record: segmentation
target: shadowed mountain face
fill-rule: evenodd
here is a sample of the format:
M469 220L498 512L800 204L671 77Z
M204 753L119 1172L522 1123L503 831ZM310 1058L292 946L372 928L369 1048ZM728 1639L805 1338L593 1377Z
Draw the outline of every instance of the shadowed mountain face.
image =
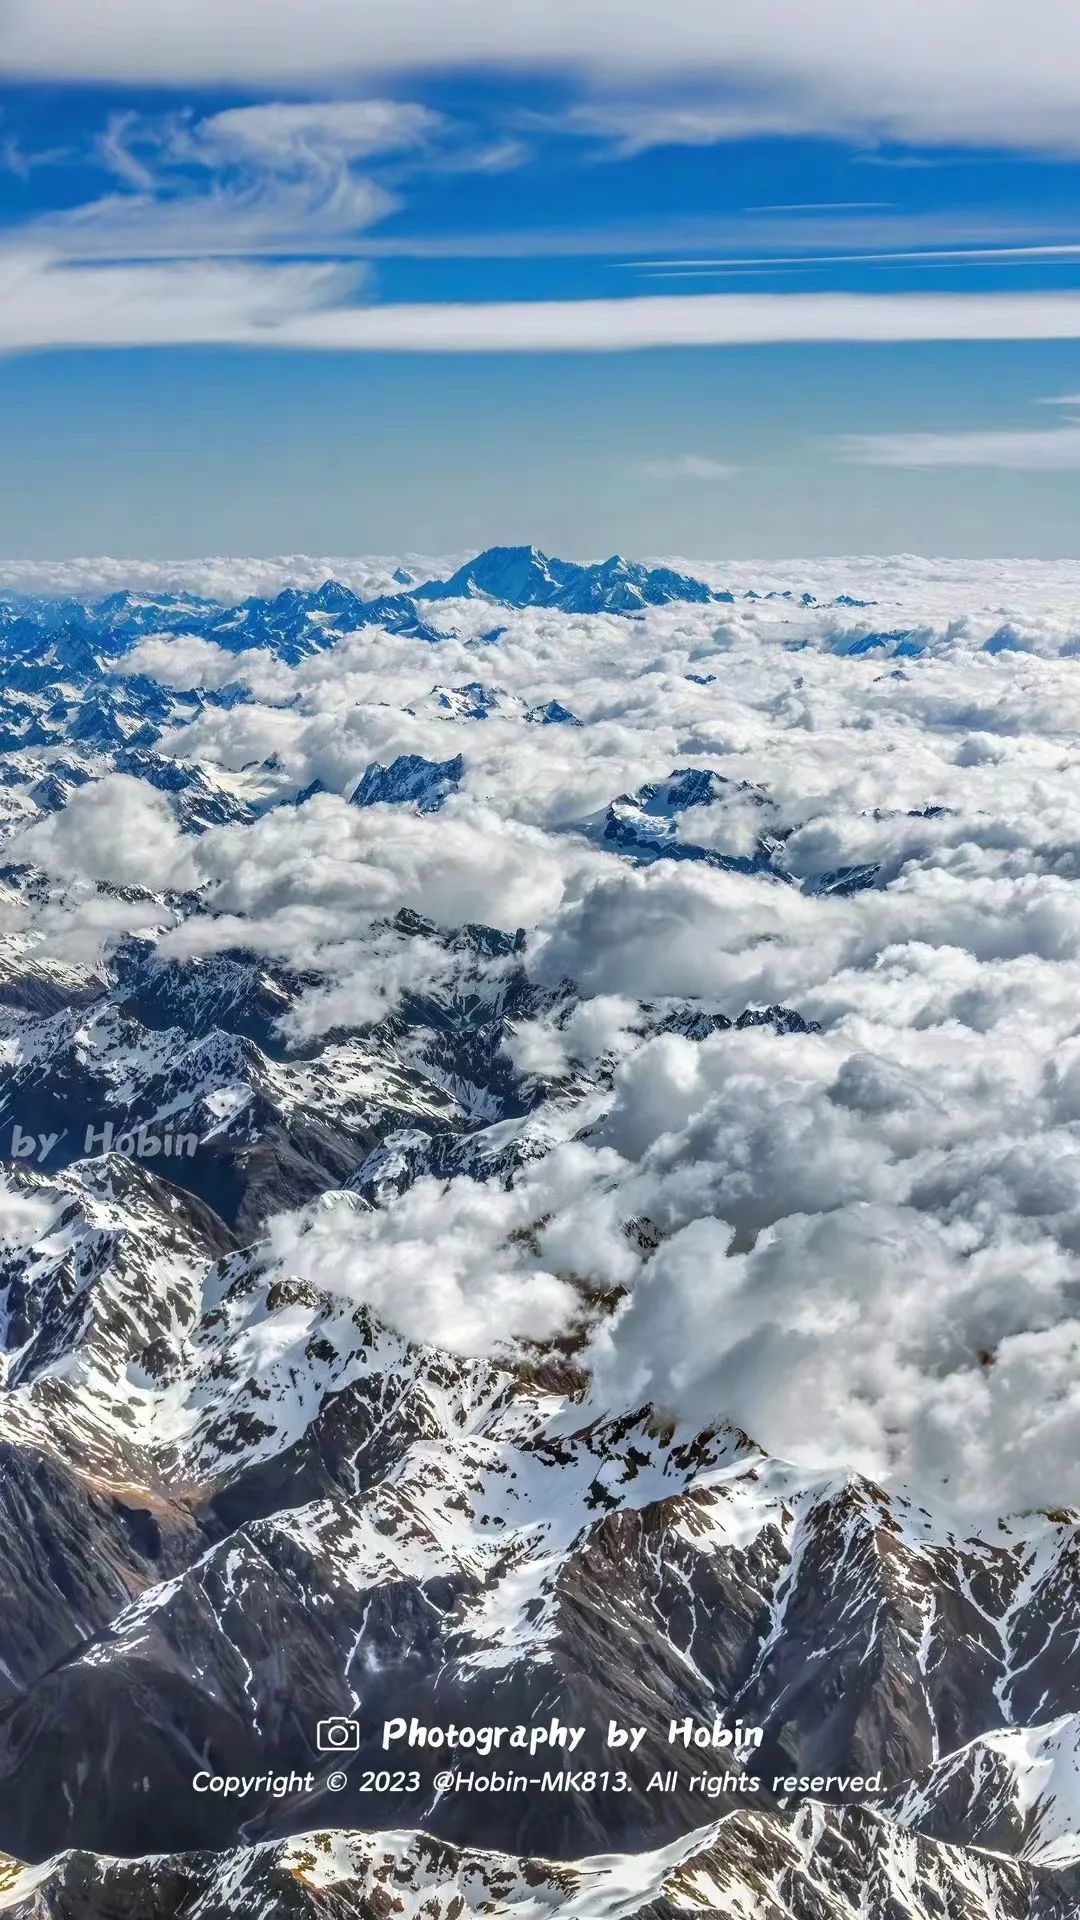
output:
M878 1345L844 1405L899 1432L927 1377L963 1373L963 1416L933 1415L952 1434L999 1388L1009 1345L1055 1330L1076 1292L1071 1033L1044 1059L1022 1021L993 1049L1002 985L975 965L1022 966L1025 995L1069 947L1070 852L1045 834L1047 893L1030 907L1030 952L991 918L1017 858L1013 823L963 814L965 768L999 764L976 741L904 778L857 769L840 819L828 783L886 699L901 706L901 743L922 716L977 711L943 691L912 620L866 635L828 625L819 665L741 698L730 687L732 597L670 567L573 566L527 549L491 549L450 576L366 602L338 582L229 607L183 595L0 607L0 842L0 1914L60 1920L267 1920L267 1915L584 1920L1069 1920L1080 1900L1080 1513L1066 1505L967 1527L878 1471L845 1471L829 1420L845 1379L798 1368L799 1457L731 1401L774 1357L826 1336L845 1356L869 1324ZM872 1223L849 1296L813 1289L850 1261L836 1222ZM168 630L168 683L126 656ZM906 965L927 970L911 1032L900 1016ZM759 744L781 722L801 743L796 765ZM964 1301L982 1282L994 1309L972 1338ZM321 1722L353 1722L345 1754L319 1746ZM863 655L889 644L913 665L884 676ZM783 1289L798 1311L758 1324L753 1311ZM820 1234L781 1270L790 1222ZM549 1739L483 1751L491 1727ZM922 1281L943 1246L942 1317ZM837 617L789 594L788 623ZM1028 1154L1027 1123L1052 1139L1046 1165ZM952 997L936 1029L935 964ZM918 1257L893 1257L915 1215ZM429 645L455 657L433 686ZM985 1104L1001 1096L991 1159ZM755 646L765 602L746 595Z

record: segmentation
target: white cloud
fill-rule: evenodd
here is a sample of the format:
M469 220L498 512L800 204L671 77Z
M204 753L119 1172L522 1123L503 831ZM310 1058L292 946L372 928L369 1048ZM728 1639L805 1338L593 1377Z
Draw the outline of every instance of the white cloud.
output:
M580 1311L582 1280L627 1288L626 1308L591 1344L597 1400L621 1405L650 1395L689 1419L736 1418L761 1441L812 1465L845 1464L906 1480L964 1512L1080 1498L1080 1418L1074 1393L1080 1293L1080 676L1080 567L919 560L705 566L714 581L790 593L791 599L651 609L640 621L506 610L495 646L477 642L492 610L447 606L440 647L370 629L263 681L240 659L256 697L231 710L209 708L162 747L234 771L276 750L291 781L349 789L372 758L465 755L463 790L433 817L395 808L356 809L331 796L185 839L162 795L115 778L79 792L19 845L66 883L65 903L27 909L25 933L47 952L91 957L102 940L154 911L90 892L87 873L127 886L198 885L202 909L160 936L164 955L246 944L316 973L289 1030L305 1040L337 1022L379 1017L402 991L448 990L453 970L438 939L404 940L379 920L408 904L449 925L470 918L529 929L528 964L539 987L575 976L581 996L519 1022L507 1050L523 1072L582 1075L603 1064L614 1084L589 1096L586 1133L516 1180L425 1186L377 1214L337 1201L274 1228L280 1256L416 1332L469 1352L566 1328ZM791 871L806 881L840 866L879 864L878 884L845 897L675 860L640 870L574 830L618 795L685 765L710 767L734 783L732 798L683 817L682 842L745 855L761 824L784 836ZM821 1024L822 1032L723 1031L702 1040L652 1030L684 995L709 1014L780 1001ZM432 684L482 679L507 691L506 711L479 722L450 718L429 700ZM167 677L227 672L219 650L158 638L138 658ZM585 721L580 728L524 726L521 707L558 697ZM875 636L916 632L922 654L849 650ZM644 1215L664 1236L651 1259L622 1227ZM333 569L307 560L296 571L311 581ZM87 578L115 585L108 562Z
M339 968L347 963L349 941L373 919L406 906L448 926L471 920L511 930L551 918L575 878L596 866L599 859L571 841L560 840L495 813L481 800L451 799L439 815L419 815L395 806L352 807L332 793L315 797L300 809L277 808L248 828L228 827L201 836L191 855L215 919L190 919L166 939L172 953L220 950L242 938L262 949L284 953L297 965L329 964L320 949L332 948ZM347 752L352 784L372 755L358 744ZM356 960L361 972L369 965L366 950ZM290 716L274 716L284 730Z
M404 562L417 580L446 575L463 557L412 556L360 557L291 555L268 558L226 555L184 560L125 559L108 556L78 557L53 560L0 559L0 588L11 591L84 597L93 600L124 589L148 595L190 593L228 603L253 595L273 595L288 585L315 589L329 579L339 580L365 598L397 591L394 572Z
M738 466L707 457L689 453L672 457L640 461L638 470L647 477L659 480L723 481L734 477L739 471Z
M361 1213L347 1199L324 1201L303 1215L281 1216L271 1224L270 1249L289 1271L368 1304L412 1338L475 1354L509 1350L516 1340L550 1338L582 1313L582 1300L571 1281L601 1277L614 1286L631 1278L639 1262L614 1213L603 1211L592 1196L597 1172L615 1164L572 1146L557 1151L512 1190L459 1178L448 1183L426 1178L377 1213ZM594 1230L588 1241L575 1231L582 1206Z
M174 136L171 146L172 158L211 161L240 154L274 167L302 168L318 161L335 166L342 161L423 146L443 128L443 116L424 106L395 100L362 99L358 100L284 101L224 109L197 122L185 142Z
M0 1179L0 1241L5 1248L18 1247L30 1250L44 1239L52 1224L56 1211L55 1205L37 1195L21 1192Z
M159 890L188 885L193 875L186 845L167 799L143 781L120 774L112 774L77 789L62 810L39 821L7 844L15 857L35 861L48 872L62 876L85 876L114 885L136 885Z
M698 1218L659 1250L619 1324L596 1342L597 1392L621 1403L657 1397L692 1421L719 1405L781 1455L840 1469L855 1459L866 1473L920 1487L967 1519L1030 1506L1046 1498L1048 1458L1060 1472L1080 1434L1080 1412L1068 1385L1080 1328L1069 1305L1076 1289L1076 1264L1045 1236L1014 1238L1004 1226L990 1246L965 1226L943 1227L906 1208L859 1205L815 1215L792 1214L745 1255L732 1252L730 1233L717 1221Z
M563 125L611 143L617 157L630 157L656 147L703 147L769 135L788 136L809 131L821 131L813 102L808 98L804 106L751 98L694 104L603 103L578 106L565 116Z
M863 465L917 469L944 468L995 468L1018 471L1056 471L1080 469L1080 423L1043 430L1033 429L944 432L901 432L847 436L835 444L842 457Z
M633 1050L637 1043L636 1028L641 1018L638 1003L623 996L607 995L576 1002L568 1016L560 1021L532 1020L519 1022L511 1031L503 1049L520 1073L555 1077L565 1074L573 1064L594 1067L601 1061Z
M664 295L627 298L323 308L282 322L276 344L346 350L413 351L627 351L656 347L843 341L862 342L1074 338L1080 336L1080 296L1069 294L886 295L824 294Z
M264 266L212 261L73 267L42 253L0 252L0 351L21 351L43 348L270 342L284 318L341 296L354 285L354 274L326 264Z
M596 85L692 78L699 98L681 113L712 121L718 138L728 125L768 131L835 132L847 138L954 144L1003 144L1076 151L1080 22L1070 0L1036 0L1020 11L1008 0L982 0L976 28L967 0L916 0L900 18L856 0L824 0L810 12L793 0L678 0L661 9L649 0L600 0L589 8L563 0L521 0L511 9L495 0L462 0L433 14L426 0L401 0L393 9L347 0L188 0L187 6L148 9L138 0L98 0L91 13L76 0L11 0L0 25L0 68L12 75L150 80L169 86L228 79L294 86L331 78L493 64L585 72Z
M289 699L295 687L289 669L264 650L256 647L231 650L196 635L173 635L165 632L142 639L117 664L123 671L144 674L163 685L181 689L220 689L233 684L247 685L261 700Z
M355 162L423 150L438 139L448 124L424 105L377 99L266 103L226 109L197 120L188 112L144 117L128 111L113 116L98 144L98 157L120 181L122 190L69 209L42 214L27 229L31 236L74 257L300 251L311 254L353 236L394 209L397 196L376 180L355 170Z
M0 351L77 347L213 343L284 349L354 352L627 351L662 347L810 342L1059 339L1080 338L1080 294L980 295L759 294L669 295L607 299L367 306L352 304L358 271L328 263L266 263L208 260L75 265L44 253L0 252Z

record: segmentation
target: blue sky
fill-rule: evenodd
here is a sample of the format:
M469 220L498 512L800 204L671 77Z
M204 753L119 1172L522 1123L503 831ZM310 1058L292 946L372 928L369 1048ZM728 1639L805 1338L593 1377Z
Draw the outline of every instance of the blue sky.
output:
M0 18L0 469L8 554L451 551L497 540L532 539L585 558L618 549L707 556L904 550L1052 555L1080 552L1080 13L1068 1L916 0L896 18L847 0L817 0L809 22L791 0L596 1L596 5L404 0L392 11L357 0L193 0L181 11L136 0L12 0Z

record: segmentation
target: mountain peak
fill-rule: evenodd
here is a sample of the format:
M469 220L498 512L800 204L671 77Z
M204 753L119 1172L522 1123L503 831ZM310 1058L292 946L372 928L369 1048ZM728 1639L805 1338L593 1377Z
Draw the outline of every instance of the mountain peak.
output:
M363 807L377 804L412 805L420 812L433 812L439 810L448 796L459 787L464 771L463 757L460 753L445 762L435 762L418 755L400 755L387 766L375 761L368 767L350 798L350 804Z
M702 582L668 568L652 568L628 561L617 553L600 563L582 565L548 555L534 545L487 548L444 581L430 581L416 590L417 599L486 598L517 606L551 607L569 613L603 612L636 613L649 606L681 600L703 603L713 599L731 600L732 595L715 592Z

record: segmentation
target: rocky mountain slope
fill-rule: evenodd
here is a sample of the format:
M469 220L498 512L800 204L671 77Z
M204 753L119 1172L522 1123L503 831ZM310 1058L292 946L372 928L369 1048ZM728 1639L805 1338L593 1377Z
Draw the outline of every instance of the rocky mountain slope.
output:
M0 608L0 1156L0 1914L153 1920L282 1915L724 1916L733 1920L1064 1920L1080 1903L1080 1509L1054 1502L966 1526L932 1488L766 1446L721 1395L633 1390L633 1369L602 1366L639 1295L714 1257L684 1230L725 1226L732 1266L776 1245L776 1223L815 1221L838 1269L837 1219L918 1210L961 1263L954 1319L928 1341L931 1371L962 1349L971 1425L1013 1342L1033 1339L1075 1289L1070 1045L1029 1067L1014 1029L960 1089L961 1061L992 1029L1002 990L961 972L961 937L989 964L1035 966L988 917L1018 859L1013 831L943 782L857 779L841 820L821 802L822 765L750 752L764 710L813 743L827 702L800 674L741 706L723 687L731 595L672 567L574 566L526 549L493 549L448 577L365 602L341 584L228 606L178 594ZM492 1792L436 1783L441 1749L383 1746L384 1721L402 1719L478 1737L487 1725L582 1728L570 1769L593 1783L541 1791L528 1771ZM947 956L947 1053L923 1052L937 1009L924 994L901 1052L877 1057L883 1006L909 953ZM748 1377L770 1357L735 1294L700 1319L666 1315L680 1367L728 1321ZM1029 910L1041 962L1066 953L1071 867L1049 824L1039 846L1052 896ZM645 696L666 702L642 761L630 711L611 712L611 659L640 631ZM977 1238L1003 1191L1046 1281L1028 1327L1000 1232ZM804 1320L782 1331L792 1352L826 1313L841 1345L888 1301L820 1302L807 1286ZM829 613L828 672L858 675L867 702L910 697L840 639L846 609ZM967 1355L962 1289L1001 1269L1007 1279ZM335 1716L355 1722L342 1789L317 1729ZM548 651L567 632L601 663L553 676ZM494 783L515 755L526 769L517 813ZM682 1722L732 1735L716 1748L670 1739ZM982 1114L1000 1082L1015 1105L992 1136ZM842 996L862 966L877 998L852 1011ZM1053 1129L1050 1168L1024 1157L1038 1125ZM918 662L912 625L874 639ZM898 1229L891 1215L872 1246L885 1271ZM243 1794L196 1788L202 1775L248 1780ZM609 1723L641 1730L632 1754L608 1742ZM883 1351L873 1379L913 1374ZM804 1425L825 1423L802 1380ZM782 620L818 617L789 595Z
M230 1251L214 1216L142 1167L116 1156L75 1165L59 1178L19 1171L13 1189L35 1208L31 1289L9 1286L3 1427L10 1605L0 1653L10 1692L0 1718L1 1842L18 1857L41 1858L70 1845L115 1853L237 1844L244 1835L344 1814L320 1785L283 1810L266 1788L238 1803L192 1796L192 1756L223 1773L249 1771L253 1742L282 1771L320 1769L314 1729L327 1715L360 1713L358 1767L379 1769L382 1721L399 1713L460 1725L559 1719L588 1728L576 1762L603 1771L608 1719L645 1727L631 1794L597 1791L548 1806L529 1788L480 1807L471 1793L434 1795L428 1757L411 1792L364 1796L364 1819L409 1820L460 1842L566 1855L670 1840L703 1811L684 1764L678 1787L650 1801L641 1783L685 1758L666 1739L671 1720L724 1718L763 1730L755 1802L776 1805L775 1774L880 1773L896 1819L937 1834L948 1804L948 1838L1024 1853L1025 1824L992 1819L1001 1791L981 1761L962 1806L953 1777L981 1736L1025 1776L1043 1765L1032 1731L1047 1696L1080 1712L1076 1586L1080 1523L1072 1515L1012 1525L992 1544L957 1537L915 1506L857 1477L814 1476L769 1459L737 1430L680 1431L648 1408L597 1417L563 1362L537 1375L411 1346L340 1297L292 1280L267 1253ZM930 1767L928 1785L896 1792Z
M1063 1920L1075 1910L1075 1892L1059 1879L989 1855L981 1858L911 1836L873 1813L850 1808L835 1812L807 1808L789 1816L736 1813L657 1852L560 1862L459 1849L425 1835L317 1831L277 1845L240 1850L228 1857L194 1854L132 1862L98 1859L77 1852L30 1870L0 1860L0 1911L20 1920L200 1920L261 1920L270 1912L287 1920L383 1920L388 1913L423 1920L463 1920L476 1914L504 1920L659 1920L759 1917L763 1920L819 1920L826 1914L861 1920L923 1920L928 1914L948 1914L951 1920Z

